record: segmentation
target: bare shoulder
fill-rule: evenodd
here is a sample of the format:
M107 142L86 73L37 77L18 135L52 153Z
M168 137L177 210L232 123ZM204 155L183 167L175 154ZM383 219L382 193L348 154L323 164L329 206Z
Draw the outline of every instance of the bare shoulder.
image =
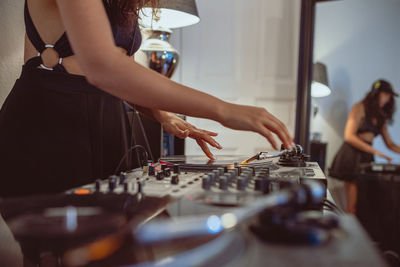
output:
M358 103L354 104L348 116L358 120L364 117L365 115L365 108L362 102L356 102Z
M362 102L358 102L354 104L351 111L361 115L364 115L365 113L365 108L363 103Z

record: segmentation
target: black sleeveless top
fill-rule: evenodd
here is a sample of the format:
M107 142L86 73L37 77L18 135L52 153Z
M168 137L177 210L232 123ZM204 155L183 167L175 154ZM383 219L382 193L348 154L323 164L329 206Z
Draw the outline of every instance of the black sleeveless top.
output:
M73 53L66 33L64 32L55 44L45 44L37 30L31 18L26 0L25 1L24 17L27 35L29 39L39 53L37 57L31 59L26 63L29 64L40 66L45 69L67 72L62 65L62 59L73 55ZM108 17L110 21L115 42L117 46L124 48L129 56L132 56L140 47L142 39L138 22L136 21L133 29L126 27L121 27L111 14L111 12L105 4ZM58 64L53 68L49 68L44 66L40 55L45 49L51 47L59 54L60 59Z
M381 133L381 130L379 126L374 124L372 120L368 117L366 116L363 121L361 125L357 131L357 134L368 132L370 132L372 133L376 136Z

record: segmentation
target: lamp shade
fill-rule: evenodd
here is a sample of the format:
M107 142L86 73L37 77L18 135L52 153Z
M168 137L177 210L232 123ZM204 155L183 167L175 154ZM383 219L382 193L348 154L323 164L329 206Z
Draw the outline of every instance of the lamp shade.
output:
M172 29L175 28L179 28L192 25L198 23L200 20L195 0L165 0L160 3L158 15L159 19L153 19L152 14L152 8L146 7L142 9L141 24L146 27L151 27L154 29L161 28L159 27Z
M311 96L314 97L323 97L327 96L331 94L331 91L329 87L327 73L327 69L325 64L318 62L313 65L313 79L311 87Z

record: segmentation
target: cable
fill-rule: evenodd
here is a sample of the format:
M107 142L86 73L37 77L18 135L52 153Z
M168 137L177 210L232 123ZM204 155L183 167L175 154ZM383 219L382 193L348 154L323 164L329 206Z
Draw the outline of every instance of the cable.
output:
M335 208L343 212L335 203L327 199L323 200L327 203L328 203Z
M343 211L336 205L332 202L327 199L325 199L323 204L325 207L329 207L331 210L332 211L336 211L335 213L341 214L345 214L344 211Z
M324 202L323 205L337 211L341 213L343 213L340 209L336 207L331 205L330 203Z
M142 149L143 153L144 151L146 161L147 163L148 158L148 154L146 150L143 146L139 145L136 145L132 147L127 151L126 151L124 155L121 159L114 173L117 174L121 165L125 159L130 153L132 151L138 149ZM141 162L143 162L142 160ZM143 166L142 164L141 166Z
M140 114L136 109L136 105L134 105L133 108L134 116L136 117L140 127L140 129L144 139L146 147L148 150L148 152L150 155L152 162L155 163L155 158L153 156L149 142L148 138L147 137L146 132L144 128L144 126L141 119Z

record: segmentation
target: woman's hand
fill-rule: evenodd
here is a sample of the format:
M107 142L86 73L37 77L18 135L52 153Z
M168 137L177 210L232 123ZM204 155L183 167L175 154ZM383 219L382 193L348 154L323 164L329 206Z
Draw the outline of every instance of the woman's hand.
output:
M384 154L378 151L375 153L376 156L385 158L389 163L393 160L392 159L391 157Z
M246 130L256 132L262 135L270 142L274 149L278 150L278 146L271 132L277 135L286 148L292 148L294 145L293 140L284 124L265 109L264 108L226 103L225 107L222 108L220 112L221 116L220 123L227 127L238 130Z
M208 146L207 147L207 143L216 148L221 149L223 148L211 137L219 135L217 133L200 129L198 129L189 123L180 118L174 114L165 112L163 112L162 116L157 116L158 121L160 122L164 130L170 134L174 135L182 139L189 137L195 139L197 143L201 148L206 155L211 159L215 159Z

